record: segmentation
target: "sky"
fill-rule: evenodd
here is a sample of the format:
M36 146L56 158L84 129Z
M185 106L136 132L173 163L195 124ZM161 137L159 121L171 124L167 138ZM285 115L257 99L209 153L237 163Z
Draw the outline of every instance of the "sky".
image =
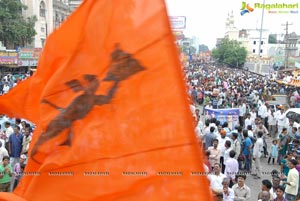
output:
M224 37L225 31L225 24L228 13L233 12L235 19L235 24L238 29L261 29L262 9L257 8L252 12L241 16L240 13L243 0L207 0L204 1L200 0L166 0L167 7L169 16L186 16L186 29L184 30L184 34L189 37L194 36L198 37L200 44L206 44L211 50L215 45L216 39ZM265 0L265 4L273 4L277 3L294 4L298 3L298 8L284 10L287 11L298 11L298 14L288 14L270 13L265 8L264 12L263 29L268 29L273 33L285 33L285 26L282 25L287 23L293 24L289 26L289 32L295 32L300 36L300 0ZM253 8L256 2L262 4L264 0L244 0L247 3ZM269 9L273 11L278 11L280 10Z

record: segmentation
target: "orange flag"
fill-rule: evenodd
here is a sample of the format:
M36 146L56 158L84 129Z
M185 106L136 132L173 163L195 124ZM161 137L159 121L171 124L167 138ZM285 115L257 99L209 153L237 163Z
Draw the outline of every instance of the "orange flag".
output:
M211 200L208 180L203 174L203 159L193 130L193 118L189 110L188 99L176 48L170 28L164 0L86 0L80 7L60 28L50 35L40 58L38 68L34 75L0 98L0 112L16 117L20 117L33 121L37 126L30 146L28 163L20 183L12 196L31 201L82 200ZM2 193L0 199L12 200Z

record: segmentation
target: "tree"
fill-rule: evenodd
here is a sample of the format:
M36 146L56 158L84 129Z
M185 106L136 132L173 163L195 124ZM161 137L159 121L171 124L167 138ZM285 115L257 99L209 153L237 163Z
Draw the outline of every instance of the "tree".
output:
M276 34L270 34L268 39L268 43L271 44L277 44Z
M229 40L228 38L224 38L221 42L216 48L212 50L212 57L218 61L220 63L228 65L231 67L243 67L241 66L245 63L247 55L247 51L245 47L242 47L240 43L238 41L234 40Z
M22 15L22 10L26 10L28 8L19 1L21 0L0 0L0 41L2 41L4 45L8 48L14 49L19 46L24 46L28 43L31 43L36 33L34 27L35 23L37 20L35 16L31 17L25 19Z
M208 52L209 50L208 46L207 46L203 44L199 45L199 52Z

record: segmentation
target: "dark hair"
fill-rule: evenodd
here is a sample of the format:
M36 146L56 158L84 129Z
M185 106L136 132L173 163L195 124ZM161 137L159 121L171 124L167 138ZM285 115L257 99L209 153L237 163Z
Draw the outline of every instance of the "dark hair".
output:
M248 137L248 131L247 130L243 130L243 135L245 138Z
M214 141L219 142L217 138L215 138L211 141L214 142L216 142Z
M285 192L285 188L283 186L279 185L278 188L277 186L275 190L279 190L278 189L284 192Z
M232 149L229 153L230 158L234 158L236 154L237 153L233 150Z
M246 180L246 175L245 174L240 172L240 173L237 174L236 177L237 178L241 177L245 179L243 180Z
M16 118L15 121L15 122L19 124L20 122L21 124L21 119L20 118Z
M18 128L16 129L20 130L20 127L16 125L15 128Z
M223 128L228 127L228 123L226 122L224 122L222 126Z
M236 140L238 137L238 133L232 132L234 133L231 133L232 137L233 135Z
M215 128L216 127L212 126L210 128L210 132L214 132Z
M262 180L262 184L264 185L269 189L273 188L272 187L272 185L271 181L270 181L266 179L264 180Z
M261 138L263 136L263 132L262 131L258 131L257 135L259 135L257 136Z
M226 140L225 142L225 146L228 145L226 146L231 147L231 141L230 140Z
M21 164L20 167L21 169L25 169L26 165L27 164L22 163L24 164Z
M291 163L295 166L296 166L298 162L296 161L298 160L292 159L291 158L290 163Z
M209 126L210 122L210 120L208 119L206 120L205 121L205 126Z
M238 132L242 132L243 128L240 126L237 128Z
M278 176L279 175L279 171L275 169L274 168L271 172L271 175L274 176Z
M248 125L247 128L247 130L252 130L252 125Z
M10 160L10 157L8 156L4 156L2 160L3 161L6 159Z

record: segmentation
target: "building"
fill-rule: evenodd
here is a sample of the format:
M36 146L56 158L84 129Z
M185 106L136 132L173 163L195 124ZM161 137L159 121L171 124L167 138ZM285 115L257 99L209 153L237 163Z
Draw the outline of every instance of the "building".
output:
M184 49L188 50L185 52L188 54L193 54L198 53L199 49L199 38L194 36L190 37L192 38L185 38L180 41L179 42L180 46L186 47Z
M70 13L70 9L68 5L68 0L21 0L22 3L28 7L23 12L24 17L36 16L37 20L35 24L35 29L37 34L36 34L33 43L28 45L35 48L40 48L44 46L47 36L57 27L65 20Z
M229 38L231 40L236 40L242 44L247 50L248 51L248 55L255 56L261 55L259 56L264 57L266 57L267 56L268 44L269 31L265 29L262 30L261 46L260 44L259 46L260 40L260 29L243 29L239 30L235 25L235 22L233 12L230 15L229 13L225 23L226 27L225 28L225 38ZM217 42L221 43L219 38ZM260 54L259 51L259 47L260 49Z
M69 0L53 0L53 18L54 28L55 28L61 25L62 22L69 16L71 12L70 7L68 1Z
M226 20L225 33L225 38L227 38L231 40L238 40L239 36L239 30L235 27L235 23L234 19L233 10L230 15L228 12L228 16Z
M82 2L82 0L69 0L69 4L71 11L74 11L77 7L78 9L78 7Z

